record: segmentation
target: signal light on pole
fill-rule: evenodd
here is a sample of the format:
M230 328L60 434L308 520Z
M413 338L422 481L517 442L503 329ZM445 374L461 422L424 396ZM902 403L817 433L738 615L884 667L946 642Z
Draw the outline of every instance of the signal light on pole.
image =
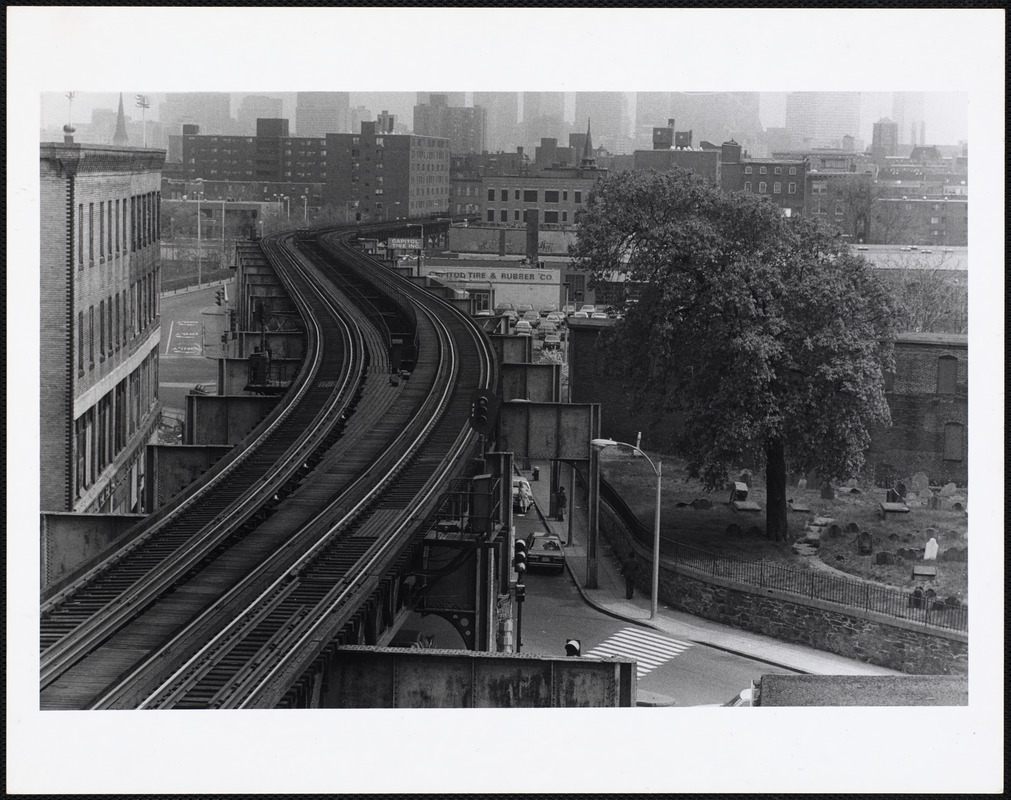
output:
M218 289L216 292L215 299L216 305L221 306L223 302L223 295L224 293L222 289Z
M519 575L521 581L527 567L527 543L522 539L517 539L514 544L513 568Z
M471 400L469 423L472 429L486 436L491 434L495 421L498 405L496 397L486 389L479 389L473 393Z

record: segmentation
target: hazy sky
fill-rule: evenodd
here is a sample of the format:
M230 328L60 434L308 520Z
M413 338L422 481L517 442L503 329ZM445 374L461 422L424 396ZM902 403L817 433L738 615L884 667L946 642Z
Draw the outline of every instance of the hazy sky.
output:
M926 135L930 144L955 144L968 138L968 97L966 93L946 92L927 92L926 97ZM861 138L870 143L872 124L882 117L892 117L892 93L876 91L861 93ZM82 93L76 96L73 105L73 118L76 123L90 123L92 110L106 108L115 109L118 105L118 93ZM764 127L782 127L785 123L786 92L760 92L760 118ZM42 94L41 113L42 127L59 127L67 121L68 101L64 95L56 93ZM125 114L139 121L142 112L135 105L135 96L144 90L123 90ZM150 93L151 107L147 113L149 121L158 119L158 104L163 98L163 94ZM294 99L286 97L285 114L294 119ZM232 117L236 116L239 94L233 94ZM352 105L356 105L362 96L352 92ZM277 92L262 92L267 95ZM375 107L374 112L382 110Z

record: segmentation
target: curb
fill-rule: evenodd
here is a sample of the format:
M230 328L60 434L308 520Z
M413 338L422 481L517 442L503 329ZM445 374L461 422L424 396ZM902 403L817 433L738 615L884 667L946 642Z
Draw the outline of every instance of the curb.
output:
M662 633L666 633L664 629L654 623L626 616L601 605L589 597L577 578L566 554L565 564L567 572L584 602L602 614L618 620ZM759 663L801 674L813 674L797 667L772 660L699 639L684 637L694 644L707 647L731 654L743 657ZM535 498L533 505L537 510L538 516L549 530L548 522Z

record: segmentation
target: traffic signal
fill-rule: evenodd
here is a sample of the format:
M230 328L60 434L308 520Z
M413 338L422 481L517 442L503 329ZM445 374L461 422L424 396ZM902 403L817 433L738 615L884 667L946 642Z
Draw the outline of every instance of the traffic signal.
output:
M216 305L221 306L223 302L223 297L224 293L223 289L218 289L216 292L215 299Z
M469 422L472 429L484 435L489 435L493 428L497 411L497 400L491 392L485 389L479 389L472 394Z
M516 539L514 546L513 568L519 575L521 581L527 567L527 543L522 539Z

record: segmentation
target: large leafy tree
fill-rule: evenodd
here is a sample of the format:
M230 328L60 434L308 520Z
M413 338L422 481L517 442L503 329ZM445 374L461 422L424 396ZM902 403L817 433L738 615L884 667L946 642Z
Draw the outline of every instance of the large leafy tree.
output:
M786 218L775 204L749 194L723 192L682 170L661 173L619 173L602 178L579 217L578 242L570 249L577 266L591 271L593 283L614 280L616 275L640 284L637 301L626 303L624 318L615 326L609 347L611 361L625 382L634 406L656 418L674 419L676 446L692 472L712 490L723 486L732 467L765 462L767 482L767 536L780 541L787 536L786 464L797 470L815 469L826 481L858 474L873 426L890 422L883 389L883 370L890 369L894 311L888 295L862 258L853 255L833 232L808 220Z

